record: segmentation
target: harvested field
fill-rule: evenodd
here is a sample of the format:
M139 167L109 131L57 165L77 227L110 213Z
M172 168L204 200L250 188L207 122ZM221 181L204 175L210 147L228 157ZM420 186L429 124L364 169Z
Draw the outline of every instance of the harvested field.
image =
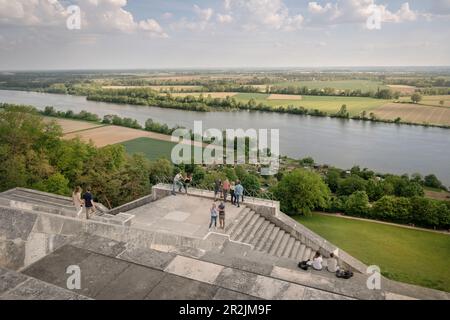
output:
M63 133L64 134L75 132L101 127L104 126L101 124L93 123L82 121L73 120L56 118L49 117L45 117L43 118L47 121L55 121L62 127Z
M278 94L270 94L267 100L302 100L302 96L300 95L296 95Z
M450 109L446 108L434 107L421 105L411 104L389 103L373 111L373 112L379 119L394 120L397 118L401 118L402 121L421 124L423 123L443 125L450 125Z
M127 141L134 140L138 138L148 138L161 141L171 142L171 136L147 131L129 128L118 126L109 125L90 129L78 132L69 133L64 135L64 139L72 139L76 137L80 137L84 141L89 142L91 139L95 146L100 147L120 143Z
M388 85L389 88L396 92L398 92L403 95L409 95L414 93L417 88L413 86L403 85Z
M443 191L439 191L425 190L425 196L432 199L446 201L450 201L450 192Z

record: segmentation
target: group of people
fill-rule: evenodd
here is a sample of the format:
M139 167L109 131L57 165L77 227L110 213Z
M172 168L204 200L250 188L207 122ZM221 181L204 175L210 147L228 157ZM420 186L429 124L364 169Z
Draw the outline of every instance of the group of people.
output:
M329 259L328 257L327 262L326 270L331 273L335 273L338 278L348 279L354 276L352 271L345 270L339 266L337 258L334 253L330 253ZM322 256L320 252L316 252L315 256L311 259L306 261L299 262L299 267L304 270L308 270L309 267L312 267L314 270L319 271L323 270L323 260Z
M225 203L227 202L228 194L230 194L231 200L230 198L232 204L240 208L240 203L244 201L244 188L239 180L235 182L230 182L227 178L223 183L221 179L216 179L214 186L214 199L216 202L218 198L222 198Z
M95 213L96 211L95 204L93 198L93 196L89 187L88 187L86 191L83 195L81 187L77 186L73 191L72 196L73 203L77 212L77 218L80 218L81 215L83 210L83 206L85 209L85 217L86 219L90 219L91 215Z

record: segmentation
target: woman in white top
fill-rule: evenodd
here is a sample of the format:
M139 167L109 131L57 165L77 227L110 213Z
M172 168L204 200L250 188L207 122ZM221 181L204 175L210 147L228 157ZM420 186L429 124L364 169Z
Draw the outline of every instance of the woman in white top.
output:
M83 208L83 202L81 198L82 189L78 186L77 186L74 191L73 190L72 197L73 203L77 212L77 218L79 218Z
M323 260L321 254L318 252L317 251L312 261L308 261L308 263L306 263L314 268L312 269L318 270L316 271L320 271L323 269L322 262Z

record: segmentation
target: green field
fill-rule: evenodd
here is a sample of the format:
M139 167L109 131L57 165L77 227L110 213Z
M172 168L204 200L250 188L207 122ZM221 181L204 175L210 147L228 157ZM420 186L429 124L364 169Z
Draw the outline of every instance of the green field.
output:
M148 159L152 160L156 160L162 158L170 159L172 149L175 145L175 143L163 141L143 137L145 138L139 138L121 143L121 144L125 146L126 152L130 154L143 153Z
M347 104L347 109L351 115L357 115L364 111L369 112L389 102L388 100L384 100L362 97L346 97L324 96L303 96L301 100L266 100L270 96L267 94L251 93L242 93L233 97L238 101L247 102L251 99L255 100L257 104L261 103L275 107L278 106L287 106L291 105L296 106L301 106L308 109L317 109L329 113L334 113L338 112L343 104Z
M295 217L296 220L363 262L368 265L378 265L384 275L391 279L450 292L450 236L426 231L415 230L372 222L353 220L317 214L307 217Z
M142 153L150 160L156 160L162 158L171 159L171 154L173 147L177 144L172 142L166 141L162 141L149 138L143 137L121 143L125 148L127 153L130 154ZM194 151L194 147L192 148L192 155Z
M290 87L288 86L302 87L306 86L310 89L317 89L319 90L327 88L333 88L339 90L357 90L359 89L364 92L371 91L377 91L378 88L383 89L388 87L380 82L367 80L343 80L341 81L301 81L285 82L281 82L273 84L273 86L278 87Z

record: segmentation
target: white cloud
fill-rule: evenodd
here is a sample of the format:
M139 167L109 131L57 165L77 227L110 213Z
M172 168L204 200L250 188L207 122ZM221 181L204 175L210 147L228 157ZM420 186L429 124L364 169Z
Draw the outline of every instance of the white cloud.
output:
M233 17L231 15L227 14L217 14L217 18L218 22L223 24L230 23L233 21Z
M168 36L164 31L163 29L157 21L153 19L147 19L147 20L139 22L139 28L149 33L150 36L155 37L164 38L168 38Z
M245 30L256 30L262 27L268 29L290 31L299 29L302 25L304 19L302 15L298 14L296 15L292 15L287 7L282 0L225 0L225 9L235 12L233 13L238 16L238 21L243 21Z
M206 29L208 25L212 25L211 19L214 14L214 10L211 8L207 8L201 9L198 5L194 5L193 10L196 15L196 19L188 19L184 17L179 20L171 25L172 29L179 30L201 31Z
M123 8L127 5L127 0L77 0L73 3L80 7L81 13L81 30L87 32L112 32L116 31L128 33L140 31L145 33L151 36L165 38L167 35L159 24L159 23L152 19L136 21L131 13ZM54 26L66 31L66 20L69 15L61 0L0 0L0 25L10 25L26 27Z
M374 0L341 0L334 3L330 2L322 5L316 2L309 2L308 9L311 15L311 19L312 23L327 23L331 24L348 23L364 23L372 14L373 16L375 10L379 10L381 17L381 22L393 22L398 23L408 21L413 21L417 19L419 14L415 11L411 10L410 6L408 2L403 3L398 11L394 12L390 11L386 5L377 5Z
M64 7L56 0L17 0L13 1L9 0L0 0L0 25L13 25L17 26L21 25L28 26L51 25L57 24L62 22L67 14Z

